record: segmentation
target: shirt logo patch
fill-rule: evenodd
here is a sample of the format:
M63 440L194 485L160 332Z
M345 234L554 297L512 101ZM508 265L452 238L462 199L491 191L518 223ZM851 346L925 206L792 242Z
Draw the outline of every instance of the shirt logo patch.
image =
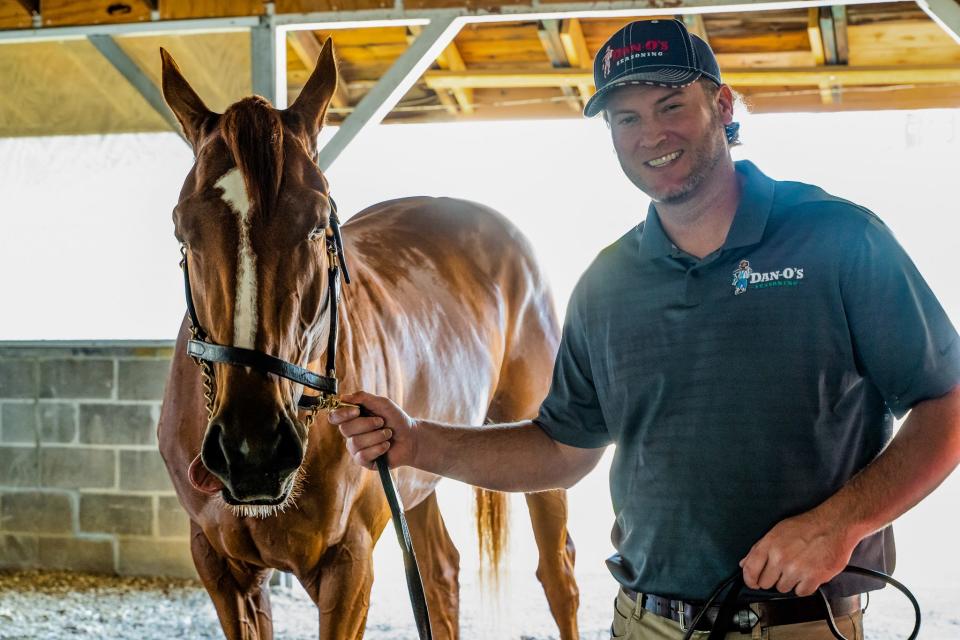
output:
M733 279L734 295L739 295L745 293L748 287L758 289L787 286L798 286L804 277L804 267L786 267L779 270L767 272L757 272L752 269L748 260L742 258L733 272Z
M745 259L740 261L737 268L733 272L733 280L732 285L735 289L734 294L739 295L745 293L748 287L751 276L753 272L751 268L748 260Z

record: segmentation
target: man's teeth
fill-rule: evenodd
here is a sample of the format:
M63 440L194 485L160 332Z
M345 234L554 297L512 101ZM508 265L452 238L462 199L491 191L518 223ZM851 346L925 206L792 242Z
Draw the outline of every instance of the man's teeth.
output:
M659 167L664 165L680 157L682 153L681 151L677 151L670 154L663 156L659 158L648 161L647 164L653 167Z

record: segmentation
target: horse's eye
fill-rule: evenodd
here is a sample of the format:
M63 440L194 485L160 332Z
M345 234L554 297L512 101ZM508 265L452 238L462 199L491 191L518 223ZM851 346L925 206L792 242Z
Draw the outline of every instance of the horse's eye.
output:
M312 230L307 238L312 241L325 237L325 230L323 227L319 227Z

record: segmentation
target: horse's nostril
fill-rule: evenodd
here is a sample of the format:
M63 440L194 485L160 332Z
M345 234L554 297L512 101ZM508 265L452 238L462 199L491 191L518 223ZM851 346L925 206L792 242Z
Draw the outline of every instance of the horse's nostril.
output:
M298 436L294 425L285 415L281 415L278 420L277 430L278 440L275 453L277 467L282 473L295 471L302 463L304 452L303 444Z
M225 476L227 472L227 461L222 441L223 427L218 423L215 422L211 424L202 446L201 451L201 459L205 467L211 472L220 477Z

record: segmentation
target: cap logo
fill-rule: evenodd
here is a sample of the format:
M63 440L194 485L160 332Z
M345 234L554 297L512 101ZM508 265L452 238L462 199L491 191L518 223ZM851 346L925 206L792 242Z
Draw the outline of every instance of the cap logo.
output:
M614 54L612 48L608 46L604 55L603 60L603 74L605 78L610 74L611 70L611 66L612 58Z
M633 43L613 50L612 56L615 62L630 54L643 53L657 55L661 55L669 51L669 41L652 39L641 43ZM638 57L647 57L645 56L635 56Z

